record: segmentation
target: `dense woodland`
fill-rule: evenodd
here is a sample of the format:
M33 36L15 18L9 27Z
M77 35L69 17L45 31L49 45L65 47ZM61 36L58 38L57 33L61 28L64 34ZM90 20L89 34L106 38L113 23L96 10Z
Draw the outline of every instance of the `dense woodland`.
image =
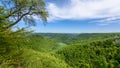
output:
M35 33L31 31L27 31L30 29L26 27L36 26L36 23L34 19L33 16L36 15L42 20L45 22L47 21L48 12L46 10L45 5L43 0L0 0L0 68L120 68L120 33L103 33L77 34L61 33L63 34L57 33ZM27 25L25 27L21 26L23 27L15 26L21 21Z
M1 48L1 58L0 62L1 62L0 66L3 68L16 68L20 67L25 68L63 68L119 68L120 66L120 52L119 54L120 48L120 34L118 33L102 33L84 34L69 34L51 33L32 33L25 37L26 42L22 41L15 43L13 43L18 45L13 47L8 46L6 50L4 45L4 48ZM2 46L3 44L4 42L0 42L1 44ZM5 45L7 46L7 44L4 44ZM10 50L7 50L8 49Z

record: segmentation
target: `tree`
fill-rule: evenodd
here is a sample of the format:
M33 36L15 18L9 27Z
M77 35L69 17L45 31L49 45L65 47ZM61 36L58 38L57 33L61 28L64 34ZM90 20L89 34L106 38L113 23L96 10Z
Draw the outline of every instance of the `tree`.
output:
M24 47L25 43L27 43L28 42L26 37L27 37L29 32L27 31L23 28L19 29L15 31L12 30L12 27L17 24L21 21L23 20L23 21L29 25L35 25L35 21L33 17L36 16L43 20L43 21L47 21L47 18L48 14L46 10L45 5L43 0L0 0L0 68L2 63L3 65L4 63L4 62L8 61L12 59L12 60L17 62L19 60L19 56L22 54ZM10 65L13 63L9 62L8 66L10 63ZM8 68L7 66L6 68Z
M12 27L17 24L22 20L27 24L30 25L36 25L34 18L34 16L36 16L40 18L41 19L46 22L47 20L48 14L46 10L44 0L0 0L0 4L1 2L0 6L4 8L1 9L4 9L4 13L1 14L1 16L7 19L9 19L9 24L5 25L4 28L4 29L8 29Z

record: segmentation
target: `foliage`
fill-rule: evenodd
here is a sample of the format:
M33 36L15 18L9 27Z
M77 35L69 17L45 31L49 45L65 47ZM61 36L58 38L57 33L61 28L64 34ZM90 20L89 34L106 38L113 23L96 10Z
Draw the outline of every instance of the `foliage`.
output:
M47 16L48 14L46 10L44 1L42 0L1 0L0 3L1 3L0 6L4 8L4 13L2 13L2 16L6 18L6 19L10 19L8 20L12 22L9 22L9 24L7 24L5 28L7 29L12 27L18 23L22 20L27 24L30 25L35 25L35 21L34 18L35 16L43 20L43 21L47 21Z
M24 52L19 56L19 60L15 60L15 59L8 60L3 64L0 65L0 67L3 67L6 68L4 67L9 68L62 68L60 67L65 68L70 68L65 62L49 54L42 53L29 49L24 49Z
M85 41L89 42L101 40L111 38L115 38L120 37L120 34L118 33L85 33L81 34L75 33L71 34L73 33L60 33L62 34L58 33L37 33L37 35L43 35L43 36L53 40L57 42L61 42L66 44L68 45L75 44L79 44L79 43L83 44L87 42Z
M47 34L43 34L39 35L35 34L35 35L30 33L23 28L15 30L12 30L13 26L20 22L22 20L23 20L30 25L35 25L33 18L34 15L37 15L45 21L47 20L47 13L45 7L44 1L42 0L1 0L0 3L3 5L0 5L0 68L120 68L120 35L119 33L103 34ZM44 37L40 35L44 35L46 37Z
M31 49L38 51L44 52L48 52L54 50L56 50L57 46L58 46L57 43L56 43L53 41L40 35L35 35L33 34L27 37L29 42L30 43L26 43L26 46Z
M86 35L84 41L87 41L82 43L76 43L78 44L73 43L69 45L65 45L61 47L59 46L62 45L63 45L63 43L60 39L60 41L55 41L54 38L46 38L42 36L37 34L33 34L23 35L24 33L25 32L21 33L22 29L19 34L19 31L14 33L10 35L9 36L11 38L7 39L8 35L10 33L5 34L1 34L1 38L2 37L6 38L6 42L12 43L12 45L9 45L13 51L5 52L10 54L6 54L1 52L1 56L0 57L1 59L0 66L5 68L15 68L19 67L26 68L62 68L60 67L65 68L119 68L120 66L120 55L119 50L120 52L120 47L119 36L115 37L116 35L116 33L113 37L102 39L102 40L97 38L99 37L100 38L100 35L92 38L94 39L93 41L89 41L89 39L86 39ZM16 43L12 41L16 41L16 39L19 40ZM0 43L3 45L4 40L0 39L3 41L3 42ZM81 39L77 39L76 41L81 41ZM22 40L20 40L20 35L22 38ZM73 41L71 41L69 39L68 43ZM117 42L114 40L118 40ZM0 50L3 51L4 53L4 50ZM93 37L90 35L89 35L89 36ZM15 39L15 40L13 38L17 38ZM15 47L16 44L17 47L16 47ZM13 45L14 47L12 48ZM65 34L64 36L66 36ZM60 37L59 35L58 37ZM78 38L77 36L76 38ZM24 44L24 48L23 46ZM0 47L2 48L4 47ZM19 51L19 47L20 49Z
M76 44L68 46L67 46L57 51L56 54L58 54L59 58L64 59L66 62L67 63L73 67L74 68L119 68L120 64L120 59L116 59L116 57L120 55L119 52L120 48L119 44L120 46L120 43L115 43L114 40L116 39L106 39L108 40L93 42L84 44L83 46L83 44L81 45L82 44L77 45L79 44L75 45Z

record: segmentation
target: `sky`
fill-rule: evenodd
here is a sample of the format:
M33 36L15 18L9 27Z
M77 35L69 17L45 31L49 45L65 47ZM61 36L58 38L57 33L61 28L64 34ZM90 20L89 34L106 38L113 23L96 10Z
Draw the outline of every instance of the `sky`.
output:
M46 5L46 9L48 10L49 15L47 24L45 25L37 18L36 17L37 25L38 26L32 27L30 28L36 31L35 32L53 33L101 33L116 32L120 32L120 9L119 4L120 6L120 0L45 0Z

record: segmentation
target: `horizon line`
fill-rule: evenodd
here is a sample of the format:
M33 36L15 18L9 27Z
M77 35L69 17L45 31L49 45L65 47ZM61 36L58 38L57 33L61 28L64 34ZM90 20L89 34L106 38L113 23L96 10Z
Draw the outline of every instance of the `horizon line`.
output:
M120 33L120 32L86 32L78 33L66 32L32 32L35 33L51 33L64 34L86 34L99 33Z

